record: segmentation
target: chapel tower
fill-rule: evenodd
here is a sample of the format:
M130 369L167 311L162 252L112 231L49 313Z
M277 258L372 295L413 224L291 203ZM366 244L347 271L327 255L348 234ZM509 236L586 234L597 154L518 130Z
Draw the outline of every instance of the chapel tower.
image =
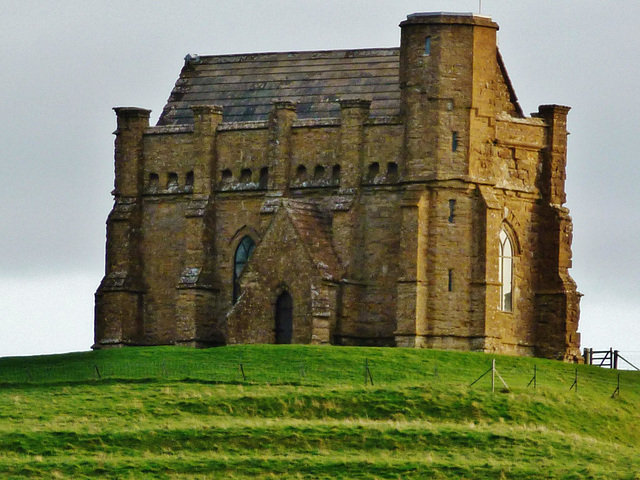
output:
M116 131L114 207L107 221L106 274L96 294L95 349L113 346L172 344L207 346L237 343L320 343L443 348L579 359L579 294L570 276L572 227L564 190L569 106L543 105L529 117L522 112L496 43L498 25L484 15L441 13L414 13L401 23L401 47L347 50L188 57L157 125L149 126L149 110L116 107L118 126Z

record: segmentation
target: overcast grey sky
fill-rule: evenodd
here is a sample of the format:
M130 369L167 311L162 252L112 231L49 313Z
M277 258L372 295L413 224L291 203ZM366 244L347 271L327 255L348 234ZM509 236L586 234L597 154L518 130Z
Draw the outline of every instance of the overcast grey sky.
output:
M112 205L114 106L137 106L151 109L154 124L180 72L185 54L212 54L399 46L399 24L409 13L429 11L478 12L478 0L417 1L333 0L136 1L118 0L109 2L0 0L0 85L2 188L0 195L0 356L88 350L93 340L93 295L103 275L106 217ZM580 328L583 346L640 352L640 269L635 241L640 235L637 156L640 149L638 109L640 66L640 37L637 33L640 5L637 0L482 0L482 10L500 25L499 46L524 112L536 112L538 104L557 103L571 106L567 190L574 223L574 275L583 296Z

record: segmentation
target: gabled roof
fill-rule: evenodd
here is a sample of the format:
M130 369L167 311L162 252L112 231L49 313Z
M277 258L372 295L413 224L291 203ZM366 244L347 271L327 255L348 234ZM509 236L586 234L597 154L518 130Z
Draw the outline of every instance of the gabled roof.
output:
M497 60L499 68L509 93L510 97L510 101L513 105L515 114L520 117L524 117L525 116L522 109L520 105L512 83L507 71L504 61L501 54L499 50L497 50Z
M159 119L157 126L189 124L193 123L193 117L190 107L196 105L220 105L224 107L224 122L267 120L275 101L291 101L296 103L298 118L319 118L340 117L338 99L361 98L371 100L371 116L399 115L400 109L399 67L399 48L343 50L191 57L187 57L179 78Z
M332 245L330 233L331 228L329 215L321 210L317 203L310 200L283 199L282 206L286 211L305 248L322 277L329 280L340 280L342 276L342 267Z

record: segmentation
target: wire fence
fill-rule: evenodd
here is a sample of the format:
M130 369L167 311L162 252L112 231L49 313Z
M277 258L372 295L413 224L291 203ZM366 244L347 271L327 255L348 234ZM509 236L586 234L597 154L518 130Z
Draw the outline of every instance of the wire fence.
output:
M172 381L235 384L253 384L325 386L382 386L395 385L416 386L432 384L467 386L471 389L509 391L529 391L539 389L549 389L577 393L591 392L607 396L615 396L623 393L640 397L640 372L607 370L583 365L578 366L546 361L524 363L504 357L495 358L489 355L479 363L477 359L465 365L463 361L438 361L437 357L426 358L419 362L403 362L401 357L371 358L359 354L351 360L329 361L322 358L322 352L318 350L301 354L279 357L276 362L234 355L221 356L211 361L194 361L188 356L183 360L178 357L145 359L140 361L77 360L58 364L34 363L27 365L0 365L0 386L25 385L47 385L90 382L131 382Z

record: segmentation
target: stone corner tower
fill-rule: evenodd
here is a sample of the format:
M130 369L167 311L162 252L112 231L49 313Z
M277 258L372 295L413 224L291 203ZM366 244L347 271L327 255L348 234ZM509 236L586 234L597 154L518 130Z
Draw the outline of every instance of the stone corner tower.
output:
M149 110L116 107L114 207L107 220L106 274L96 293L94 348L167 344L207 346L235 343L321 343L439 348L540 356L579 361L579 294L570 275L572 228L565 193L568 106L542 105L531 117L523 114L496 43L498 25L483 15L437 12L411 14L401 24L400 48L392 48L186 57L183 69L156 126L149 126Z

